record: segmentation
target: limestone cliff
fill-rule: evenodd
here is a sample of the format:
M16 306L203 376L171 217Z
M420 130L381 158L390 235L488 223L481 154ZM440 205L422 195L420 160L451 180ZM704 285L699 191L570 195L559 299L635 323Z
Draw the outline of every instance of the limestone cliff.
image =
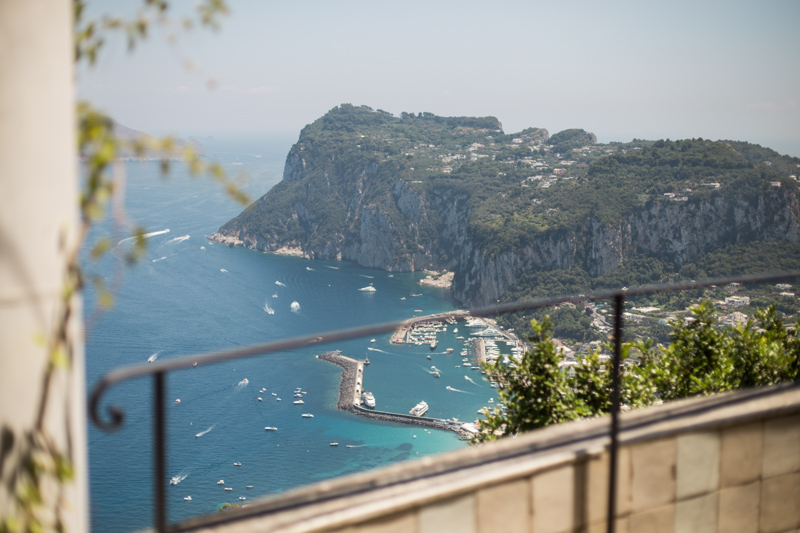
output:
M533 128L507 137L494 118L437 117L431 114L393 116L388 113L344 105L305 128L287 156L283 181L212 237L221 242L267 251L290 250L311 259L338 259L392 271L451 270L455 273L452 289L454 297L469 307L493 303L526 272L580 267L594 277L613 271L634 254L650 254L678 267L724 245L758 241L800 241L800 208L797 185L783 170L800 163L770 151L778 169L752 163L729 144L704 141L657 142L642 146L595 147L594 135L577 129L554 135L549 145L547 131ZM552 151L556 144L578 163Z

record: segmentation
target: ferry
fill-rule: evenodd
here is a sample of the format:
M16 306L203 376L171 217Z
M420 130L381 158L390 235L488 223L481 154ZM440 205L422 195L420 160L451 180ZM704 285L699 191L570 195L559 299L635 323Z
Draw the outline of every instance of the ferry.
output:
M429 408L428 404L424 401L422 401L419 403L410 410L409 414L419 417L423 416L427 412Z
M373 393L372 393L368 391L364 391L362 395L362 397L366 405L370 408L374 408L376 404L375 399Z

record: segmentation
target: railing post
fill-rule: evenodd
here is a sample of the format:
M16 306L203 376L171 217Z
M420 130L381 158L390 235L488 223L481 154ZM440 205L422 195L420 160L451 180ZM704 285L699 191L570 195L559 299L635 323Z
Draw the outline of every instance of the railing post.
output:
M620 395L620 368L622 333L622 315L624 307L624 296L621 292L614 296L614 331L613 335L614 345L611 373L612 381L611 404L611 418L609 460L608 510L607 521L607 533L615 533L615 521L617 474L618 442Z
M165 378L163 372L154 373L155 399L154 405L155 437L154 441L155 467L154 478L155 488L154 493L155 527L158 532L165 532L167 524L166 517L167 506L165 489L166 469L165 449L166 419L164 396L165 396Z

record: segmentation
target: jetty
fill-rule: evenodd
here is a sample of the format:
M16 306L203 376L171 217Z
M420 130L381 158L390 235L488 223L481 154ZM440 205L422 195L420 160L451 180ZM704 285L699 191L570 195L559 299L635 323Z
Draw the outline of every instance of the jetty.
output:
M454 431L461 436L466 437L473 434L462 428L462 424L448 420L419 417L408 414L393 413L368 409L361 407L361 393L363 386L364 361L358 360L344 356L338 351L326 352L317 356L317 358L339 366L343 369L340 385L337 406L339 410L347 411L370 419L407 424L437 429Z

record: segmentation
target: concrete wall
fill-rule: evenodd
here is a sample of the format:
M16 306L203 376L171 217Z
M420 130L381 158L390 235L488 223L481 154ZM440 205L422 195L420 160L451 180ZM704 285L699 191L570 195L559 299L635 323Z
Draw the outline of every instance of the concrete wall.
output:
M67 255L76 242L78 188L75 134L75 110L72 21L73 5L72 0L0 0L0 381L0 428L6 436L13 434L18 452L23 434L34 426L42 396L42 383L48 356L45 344L59 322ZM68 484L59 505L70 532L87 531L87 504L84 372L79 310L77 306L69 327L75 341L73 367L58 372L51 388L45 419L46 432L60 451L71 452L77 481ZM2 466L0 490L0 517L8 518L14 515L6 483L10 470L19 460L14 454ZM45 509L55 510L55 487L47 485Z
M362 533L441 533L454 530L460 533L531 533L602 532L606 531L608 462L607 417L547 428L513 439L472 448L302 489L243 510L242 519L206 525L201 531L230 532L260 531ZM681 402L624 414L618 470L617 532L796 532L800 524L800 389L783 387L766 396L751 392ZM346 491L349 484L351 493L330 497L338 491ZM292 499L305 502L292 505Z

